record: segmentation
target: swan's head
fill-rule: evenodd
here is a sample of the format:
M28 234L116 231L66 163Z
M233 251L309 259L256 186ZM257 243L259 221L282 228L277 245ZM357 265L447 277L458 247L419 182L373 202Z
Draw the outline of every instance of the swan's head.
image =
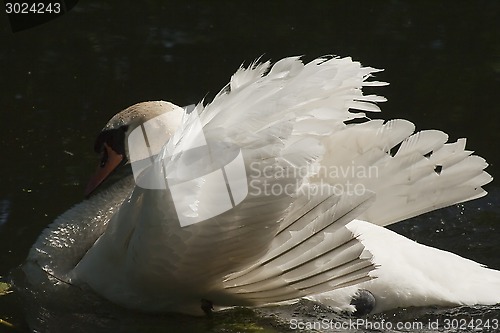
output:
M130 162L128 138L133 131L148 121L163 115L161 125L155 129L162 131L162 138L165 138L165 132L169 136L173 134L181 122L184 109L168 102L160 101L154 101L150 102L144 102L133 105L118 113L110 119L97 138L94 147L95 152L101 155L98 167L95 173L91 178L85 190L85 196L88 196L119 167ZM153 154L159 153L156 150Z

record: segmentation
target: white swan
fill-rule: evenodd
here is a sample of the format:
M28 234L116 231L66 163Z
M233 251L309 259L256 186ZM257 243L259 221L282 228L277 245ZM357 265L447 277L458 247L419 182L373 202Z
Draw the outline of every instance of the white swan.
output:
M64 281L91 289L106 298L125 307L147 311L174 311L199 315L213 306L262 305L313 296L341 309L355 310L349 303L360 287L371 291L376 301L367 310L380 311L399 306L474 303L492 304L500 301L500 293L484 293L487 288L500 289L499 273L452 254L418 245L381 227L428 211L485 195L481 186L492 180L483 170L487 165L484 160L465 150L465 139L446 144L447 135L439 131L423 131L413 134L414 125L404 120L368 120L362 111L379 112L376 102L384 102L384 97L361 94L362 86L380 86L386 83L367 80L378 70L362 66L348 58L322 58L303 64L296 56L279 61L272 66L268 62L239 69L225 88L206 107L199 103L191 113L168 102L139 103L121 112L110 120L96 142L96 150L101 153L101 163L86 192L91 192L118 166L131 161L135 175L122 180L64 213L42 234L31 250L24 270L35 280L41 267L54 284ZM427 265L420 265L419 256L426 256ZM447 272L442 271L442 262L448 262ZM454 271L461 276L460 281L450 275Z

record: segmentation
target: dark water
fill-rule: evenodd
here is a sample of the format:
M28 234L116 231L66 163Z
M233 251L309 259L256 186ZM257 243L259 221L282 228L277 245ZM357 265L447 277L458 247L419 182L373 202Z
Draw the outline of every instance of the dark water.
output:
M413 121L419 129L437 128L447 132L452 140L466 136L469 148L490 162L488 170L493 176L500 176L500 156L496 145L500 140L500 113L497 106L500 80L500 1L342 1L274 2L204 1L193 2L131 1L81 1L69 14L43 25L14 35L10 30L6 17L0 14L0 140L1 144L0 229L0 274L6 281L11 270L23 262L31 245L43 229L58 215L81 200L85 183L96 162L92 149L94 137L110 117L123 108L140 101L164 99L183 106L214 95L243 61L247 64L256 58L276 60L289 55L304 55L307 60L326 54L349 55L367 65L387 69L376 77L392 84L376 91L390 99L383 107L382 118L403 118ZM15 292L0 298L0 319L7 320L23 330L34 316L41 322L59 317L61 326L71 322L72 331L107 331L128 326L140 331L169 331L181 324L192 331L229 332L288 331L287 317L336 316L307 303L260 313L244 310L234 310L217 316L214 322L173 315L156 317L124 314L118 309L87 313L63 311L55 315L48 310L36 310L20 301ZM499 269L500 187L496 179L486 187L490 195L480 200L433 213L396 225L393 229L422 243L448 250ZM450 309L408 309L380 315L389 319L426 320L437 318L500 318L500 309L493 307ZM8 328L0 323L0 330Z

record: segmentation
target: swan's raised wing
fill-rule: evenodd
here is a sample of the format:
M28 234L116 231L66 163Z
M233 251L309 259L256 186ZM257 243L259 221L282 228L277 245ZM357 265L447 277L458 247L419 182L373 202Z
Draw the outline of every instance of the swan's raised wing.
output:
M232 207L248 192L239 188L252 183L253 178L266 178L266 188L255 186L260 194L271 187L273 182L278 182L274 188L286 185L287 195L293 195L310 176L318 173L317 167L326 153L324 140L333 133L346 127L345 121L366 116L362 111L380 111L373 102L386 101L383 97L373 95L363 96L361 88L366 85L382 85L386 83L367 80L377 69L363 67L349 58L323 58L312 61L304 65L297 57L282 59L271 67L269 63L251 65L249 69L241 69L233 75L230 83L206 107L199 103L190 114L186 114L180 129L174 134L157 159L157 174L163 173L168 186L185 195L194 189L191 185L184 189L177 185L200 175L214 175L214 179L223 179L222 183L227 183ZM186 217L186 224L191 224L198 220L187 217L199 215L204 211L202 200L194 200L192 204L178 203L182 211L180 218ZM204 187L215 190L220 181L207 182ZM278 178L289 178L292 184L280 182ZM219 201L219 207L226 205ZM154 179L152 183L162 183ZM356 108L360 112L351 112ZM283 193L286 188L279 188ZM199 186L199 191L205 191Z
M331 171L315 175L311 181L320 181L342 188L347 188L350 184L355 187L376 192L376 201L358 218L384 226L433 210L486 195L482 187L491 181L492 177L483 170L488 166L484 159L465 149L466 139L460 139L452 143L447 143L448 135L438 130L426 130L414 133L415 126L409 121L398 119L387 122L376 120L350 125L338 130L323 141L326 152L321 161L321 168Z
M364 280L372 267L367 253L363 254L363 247L344 226L368 207L374 193L334 193L330 185L309 183L325 153L324 139L337 130L345 127L345 121L366 116L362 111L380 111L373 102L385 101L383 97L362 95L361 88L365 85L384 85L382 82L366 81L376 69L363 67L347 58L318 59L304 65L298 58L286 58L271 67L269 63L254 64L248 69L240 69L232 78L230 83L206 106L199 104L190 114L186 114L183 124L164 148L157 162L167 182L183 231L195 236L225 225L224 237L229 248L219 241L217 250L231 255L230 262L213 251L213 239L206 237L188 241L189 247L176 242L176 251L182 258L196 248L199 254L213 253L210 257L221 262L212 265L225 268L228 275L223 285L226 290L254 303L276 302L332 289ZM312 188L325 190L323 196L311 193ZM212 207L218 207L220 211L215 212ZM307 187L308 193L301 193Z
M367 208L373 200L373 193L366 192L362 195L344 195L340 197L329 193L329 188L322 189L314 186L306 185L308 191L316 191L313 197L302 195L293 203L289 212L281 224L280 229L271 244L269 251L253 265L229 276L223 281L227 291L255 304L259 305L284 301L332 290L369 280L368 273L375 268L371 262L371 255L344 225L348 223Z

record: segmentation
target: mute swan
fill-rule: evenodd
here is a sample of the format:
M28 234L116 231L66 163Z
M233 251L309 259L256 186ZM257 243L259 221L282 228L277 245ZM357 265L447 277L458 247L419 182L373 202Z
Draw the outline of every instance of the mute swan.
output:
M25 270L33 279L40 267L56 287L62 281L91 290L115 303L129 308L153 312L172 311L197 315L211 310L212 306L258 306L311 297L343 310L356 310L351 301L364 288L375 298L364 311L380 311L398 306L500 302L500 293L486 294L474 280L499 290L499 273L452 254L419 245L382 227L422 213L485 195L481 186L492 180L485 171L486 162L465 149L465 139L447 144L447 134L434 130L414 132L414 125L406 120L369 120L363 112L379 112L378 102L386 101L382 96L362 95L362 86L384 86L384 82L369 80L379 70L362 66L348 58L320 58L305 64L297 57L289 57L272 64L267 62L240 69L232 76L229 84L207 105L199 104L190 112L168 102L144 102L129 107L112 118L98 137L95 148L101 155L100 164L85 193L90 194L119 166L130 163L134 174L89 197L62 215L44 231L29 253ZM426 257L426 266L421 264L421 256ZM449 273L454 269L461 279Z

